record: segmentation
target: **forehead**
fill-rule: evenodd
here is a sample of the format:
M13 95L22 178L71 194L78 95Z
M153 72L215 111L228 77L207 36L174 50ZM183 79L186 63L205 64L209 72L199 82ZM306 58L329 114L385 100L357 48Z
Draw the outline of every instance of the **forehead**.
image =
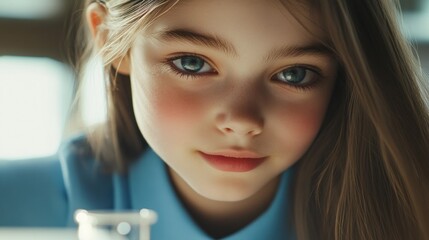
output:
M311 42L323 41L326 37L324 30L317 24L320 23L319 14L307 4L297 1L287 3L280 0L181 0L165 13L156 19L148 30L151 32L159 32L172 29L185 29L217 35L242 45L260 43L274 44L279 45L283 42L298 45L304 45ZM247 38L250 41L242 41Z

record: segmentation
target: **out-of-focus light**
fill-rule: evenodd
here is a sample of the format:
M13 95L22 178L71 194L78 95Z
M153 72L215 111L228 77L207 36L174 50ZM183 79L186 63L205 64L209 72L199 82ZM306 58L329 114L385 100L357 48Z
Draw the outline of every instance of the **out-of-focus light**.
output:
M82 108L82 118L85 126L91 126L96 125L105 121L107 112L106 99L106 87L104 81L104 72L102 63L101 59L95 57L91 59L84 72L82 93L81 97L82 101L81 110Z
M0 17L3 18L35 19L48 18L58 15L63 9L67 1L61 0L0 0Z
M70 101L72 94L72 72L63 64L53 60L45 58L17 57L0 57L0 159L21 159L35 157L47 156L56 153L61 141L63 129L69 109Z
M403 24L402 29L405 34L412 40L422 42L429 42L429 1L425 0L420 4L422 8L418 11L410 12L404 12L403 19Z

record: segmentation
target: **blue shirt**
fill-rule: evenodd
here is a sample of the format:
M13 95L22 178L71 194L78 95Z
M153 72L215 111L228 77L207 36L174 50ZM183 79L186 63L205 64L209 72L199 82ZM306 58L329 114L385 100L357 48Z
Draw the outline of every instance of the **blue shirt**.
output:
M95 210L108 209L123 210L147 208L157 211L158 221L151 229L151 239L212 239L194 221L176 194L170 181L166 165L150 148L131 165L127 174L120 174L104 172L99 162L94 160L85 137L79 137L64 145L57 155L48 158L19 161L0 161L0 226L62 227L74 227L75 223L73 218L74 212L78 209ZM225 238L229 240L254 239L294 239L288 220L289 184L293 170L289 170L282 174L278 190L269 208L265 211L255 220L240 230Z

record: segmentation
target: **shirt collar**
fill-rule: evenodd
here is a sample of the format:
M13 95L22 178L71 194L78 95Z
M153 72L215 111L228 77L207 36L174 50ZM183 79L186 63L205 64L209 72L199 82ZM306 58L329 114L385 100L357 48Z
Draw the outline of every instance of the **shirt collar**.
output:
M150 208L158 213L158 222L151 229L151 234L154 239L211 239L194 221L180 201L174 190L169 178L167 168L163 161L150 149L143 154L141 158L130 167L128 178L129 185L130 207L133 209ZM277 193L270 206L267 210L251 223L242 229L224 239L230 240L249 239L290 239L287 237L292 236L289 230L287 222L289 214L288 206L289 204L289 184L292 173L292 169L282 174L281 179Z

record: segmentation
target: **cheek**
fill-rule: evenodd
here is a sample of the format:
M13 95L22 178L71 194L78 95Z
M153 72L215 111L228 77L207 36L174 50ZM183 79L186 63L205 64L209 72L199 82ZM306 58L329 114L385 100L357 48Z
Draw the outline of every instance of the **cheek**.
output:
M153 112L155 120L161 125L164 130L171 134L179 134L184 131L190 130L192 125L196 123L200 112L200 107L198 101L193 101L193 98L180 93L176 91L168 91L168 90L156 97L153 106Z
M136 117L139 126L145 138L152 138L157 139L164 144L178 138L185 138L186 133L192 130L192 128L202 115L203 107L201 101L198 101L196 97L190 94L173 87L169 87L168 84L158 84L158 82L167 82L160 78L154 79L149 77L134 86L133 95Z
M282 144L281 148L289 152L289 153L293 152L295 159L299 158L308 148L313 141L317 134L323 121L328 103L328 98L324 98L318 101L313 100L308 102L296 105L292 104L284 106L276 111L277 112L276 119L276 125L278 126L277 137Z
M314 136L318 131L323 120L324 115L325 111L325 106L319 106L322 104L311 104L309 105L292 109L292 111L297 113L295 118L292 118L293 123L295 130L296 128L295 134L301 133L304 136Z

